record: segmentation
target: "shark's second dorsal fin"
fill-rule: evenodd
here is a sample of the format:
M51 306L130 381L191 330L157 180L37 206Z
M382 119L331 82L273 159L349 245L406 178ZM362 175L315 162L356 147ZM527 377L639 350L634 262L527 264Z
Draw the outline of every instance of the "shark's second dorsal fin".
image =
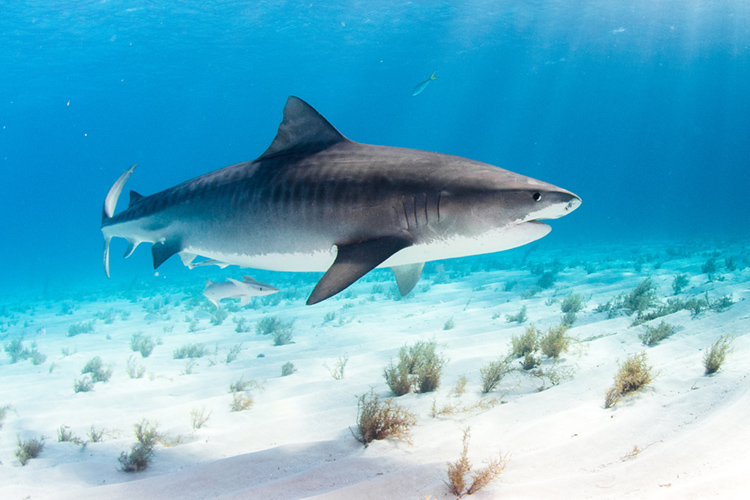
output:
M348 140L320 114L307 103L297 97L289 96L283 112L283 120L271 145L256 161L263 160L282 155L311 155L326 149L336 143Z
M130 192L129 204L128 207L129 208L142 199L144 196L132 190Z

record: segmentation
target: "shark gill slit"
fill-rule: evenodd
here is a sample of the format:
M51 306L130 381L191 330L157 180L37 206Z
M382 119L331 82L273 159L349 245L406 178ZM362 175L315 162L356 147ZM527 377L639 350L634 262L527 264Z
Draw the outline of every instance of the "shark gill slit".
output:
M442 192L440 191L439 190L437 197L436 207L437 217L437 221L439 224L440 220L440 210L441 196Z
M418 230L419 226L419 218L417 206L417 200L416 196L412 196L413 206L413 210L415 222L415 226Z

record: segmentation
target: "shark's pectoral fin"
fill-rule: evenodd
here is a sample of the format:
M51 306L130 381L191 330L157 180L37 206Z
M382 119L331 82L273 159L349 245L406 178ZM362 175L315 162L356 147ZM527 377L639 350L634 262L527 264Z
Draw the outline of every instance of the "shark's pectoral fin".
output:
M397 252L413 244L408 239L399 237L382 237L353 244L337 245L337 255L335 261L317 284L307 301L307 305L312 305L328 298L342 291L368 272L376 267Z
M405 296L413 289L419 280L425 264L423 263L418 263L409 265L393 266L391 268L396 280L400 295Z
M152 245L152 256L154 269L156 269L164 263L169 258L182 250L182 246L180 240L166 240L157 242Z

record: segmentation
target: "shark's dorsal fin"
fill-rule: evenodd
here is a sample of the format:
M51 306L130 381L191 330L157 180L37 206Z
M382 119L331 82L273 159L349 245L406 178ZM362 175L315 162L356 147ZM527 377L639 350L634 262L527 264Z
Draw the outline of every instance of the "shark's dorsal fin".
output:
M413 243L404 237L382 237L346 245L337 245L337 255L334 262L317 284L307 301L307 305L311 305L326 299L342 291L397 252L411 245Z
M129 203L128 208L132 207L134 204L141 200L144 196L132 190L131 189L130 194Z
M256 161L264 160L283 155L299 155L304 156L311 155L326 149L334 144L348 140L320 114L307 103L297 97L289 96L283 112L283 120L279 127L277 134L271 145Z

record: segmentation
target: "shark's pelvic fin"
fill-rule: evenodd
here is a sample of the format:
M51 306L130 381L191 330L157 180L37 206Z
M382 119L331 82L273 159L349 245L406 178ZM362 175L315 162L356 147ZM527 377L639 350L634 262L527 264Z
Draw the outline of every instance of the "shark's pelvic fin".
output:
M283 120L279 127L277 134L271 145L256 161L266 160L275 157L285 155L311 155L324 150L336 143L348 140L320 114L304 101L294 96L289 96L283 112Z
M152 256L154 269L156 269L164 263L169 258L182 250L182 246L180 240L166 240L164 241L157 242L152 245Z
M130 257L136 248L141 242L138 240L128 239L127 241L128 245L125 252L124 257L125 258L126 258Z
M409 265L393 266L391 268L396 280L400 295L403 296L407 295L415 286L419 280L425 264L423 263L418 263Z
M358 279L376 267L397 252L411 245L411 241L402 237L382 237L358 243L343 245L337 245L337 255L335 261L317 284L307 301L308 306L326 299L340 292L352 284Z

